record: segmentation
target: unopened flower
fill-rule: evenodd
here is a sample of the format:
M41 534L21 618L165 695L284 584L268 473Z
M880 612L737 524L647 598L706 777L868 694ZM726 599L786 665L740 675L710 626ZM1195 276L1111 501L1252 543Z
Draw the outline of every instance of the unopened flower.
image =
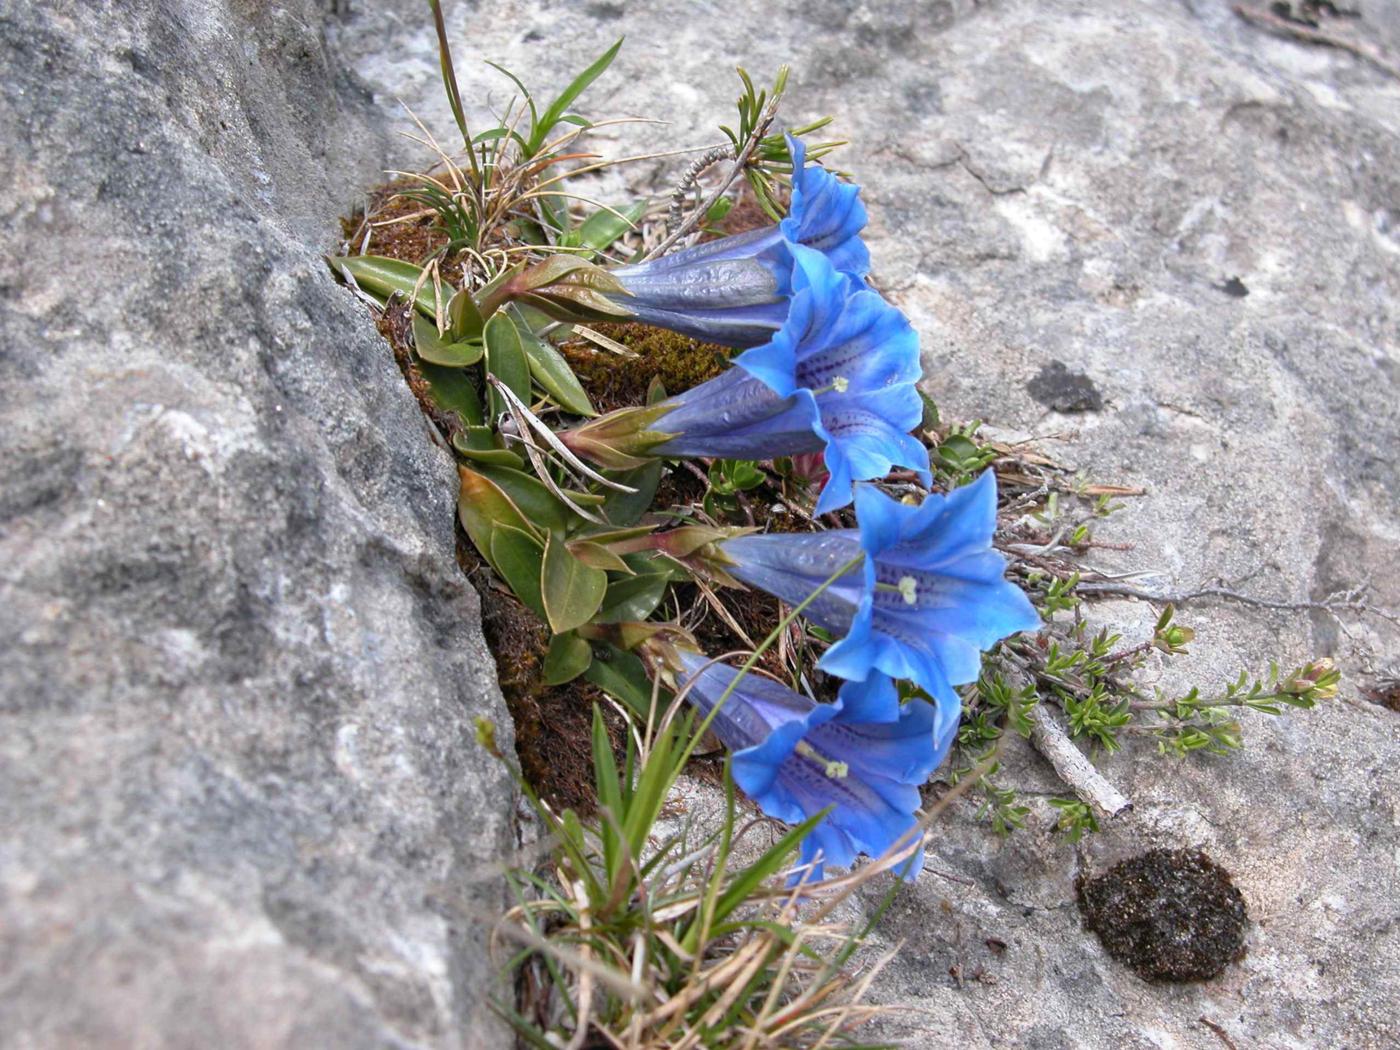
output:
M929 484L928 449L909 432L921 419L922 403L914 383L922 376L918 337L902 313L848 274L839 273L821 252L794 245L794 290L785 322L764 345L745 351L725 373L656 406L618 410L559 436L571 449L612 467L636 466L649 456L680 457L696 456L755 460L822 452L828 476L815 507L820 514L849 504L854 481L883 477L894 465L910 468Z
M718 707L710 728L733 752L732 771L735 782L767 814L793 825L831 808L802 843L801 862L813 864L811 878L821 879L823 863L848 867L861 852L875 858L912 841L920 798L918 790L946 756L955 734L950 728L936 734L934 708L920 699L900 705L893 682L882 674L844 684L835 703L819 704L762 675L751 673L734 682L740 672L690 650L673 650L681 669L680 685L690 685L686 697L703 715ZM905 878L915 878L923 864L921 849L898 868Z

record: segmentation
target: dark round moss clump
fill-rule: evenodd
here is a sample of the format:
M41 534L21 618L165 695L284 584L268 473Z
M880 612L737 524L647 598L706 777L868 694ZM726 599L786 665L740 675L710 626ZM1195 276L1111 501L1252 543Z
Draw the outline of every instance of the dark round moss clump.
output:
M1226 871L1196 849L1155 849L1120 863L1098 878L1078 880L1078 901L1086 926L1097 934L1108 953L1147 981L1182 982L1211 980L1244 954L1244 933L1248 918L1244 899Z

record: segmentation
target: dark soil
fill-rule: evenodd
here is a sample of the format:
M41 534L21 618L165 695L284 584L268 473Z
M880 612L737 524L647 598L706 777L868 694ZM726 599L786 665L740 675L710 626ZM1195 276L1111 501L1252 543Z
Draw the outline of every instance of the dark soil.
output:
M459 527L457 559L481 597L483 633L496 662L499 685L515 726L515 749L523 777L557 812L570 807L586 817L597 807L591 749L593 706L603 699L599 689L581 678L554 688L542 682L542 661L550 638L549 629L498 580ZM616 752L624 742L622 718L606 703L601 707Z
M1196 849L1155 849L1118 864L1103 875L1077 883L1078 902L1086 926L1097 934L1109 954L1148 982L1192 982L1212 979L1244 954L1244 933L1248 918L1244 899L1226 871Z
M447 236L435 227L436 217L417 203L396 195L412 184L406 180L399 180L373 189L368 196L369 222L367 226L365 211L357 211L341 220L342 233L352 252L359 253L364 245L364 254L380 255L421 265L441 251L447 243ZM462 277L462 268L457 258L448 255L439 262L442 279L458 285ZM370 236L367 245L365 240L367 229Z

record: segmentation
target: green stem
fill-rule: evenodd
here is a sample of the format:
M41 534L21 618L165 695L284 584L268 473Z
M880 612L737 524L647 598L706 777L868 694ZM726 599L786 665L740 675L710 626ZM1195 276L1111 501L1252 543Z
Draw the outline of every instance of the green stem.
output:
M479 192L482 185L481 173L478 164L472 139L466 120L453 64L440 0L429 0L439 44L441 70L445 91L456 122L462 134L475 185Z

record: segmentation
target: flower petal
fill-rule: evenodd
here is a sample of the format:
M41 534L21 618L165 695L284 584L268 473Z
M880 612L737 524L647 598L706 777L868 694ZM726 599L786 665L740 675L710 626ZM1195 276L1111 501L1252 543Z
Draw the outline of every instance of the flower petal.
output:
M821 168L806 165L805 144L790 134L787 138L793 165L792 200L789 216L779 225L791 240L812 246L828 254L837 269L863 276L869 269L869 251L858 236L867 223L867 213L859 198L859 187L839 182L835 176Z

